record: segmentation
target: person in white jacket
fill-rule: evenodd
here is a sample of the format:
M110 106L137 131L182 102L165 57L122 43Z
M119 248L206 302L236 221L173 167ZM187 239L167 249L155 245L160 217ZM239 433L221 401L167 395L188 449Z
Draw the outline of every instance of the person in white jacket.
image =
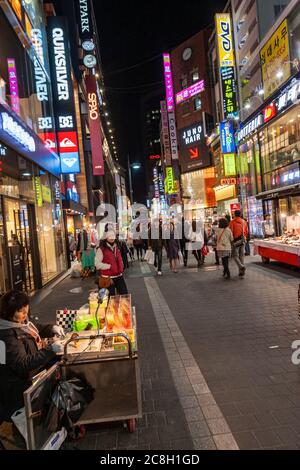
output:
M219 227L216 231L217 235L217 251L220 258L222 258L222 262L224 270L223 275L226 279L230 279L231 276L229 268L229 260L231 255L232 249L232 244L234 240L232 232L229 227L229 223L227 219L223 218L219 222Z

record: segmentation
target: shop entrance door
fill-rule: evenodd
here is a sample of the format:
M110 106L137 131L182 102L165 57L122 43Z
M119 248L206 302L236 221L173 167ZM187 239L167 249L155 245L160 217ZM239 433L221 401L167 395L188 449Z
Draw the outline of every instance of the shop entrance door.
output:
M5 198L4 203L5 218L8 249L11 286L14 289L24 290L28 292L32 292L36 288L34 280L33 259L32 241L31 238L32 228L29 219L29 208L27 202Z

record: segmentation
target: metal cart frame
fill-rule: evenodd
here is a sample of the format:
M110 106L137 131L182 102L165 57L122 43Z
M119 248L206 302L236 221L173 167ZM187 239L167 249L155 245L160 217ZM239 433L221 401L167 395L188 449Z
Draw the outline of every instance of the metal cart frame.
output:
M99 423L125 421L129 432L135 432L137 419L142 417L141 383L138 356L137 352L133 352L132 344L128 336L123 333L104 333L82 337L78 337L78 341L85 340L106 339L116 337L123 337L128 342L128 352L120 352L116 351L79 353L78 357L67 353L68 346L74 339L69 339L65 345L64 352L61 362L49 369L42 379L27 390L24 395L27 422L28 446L29 450L36 450L34 423L34 418L38 416L39 412L33 412L30 399L34 391L41 386L42 381L49 379L60 370L63 379L76 376L81 377L89 383L94 390L94 399L88 404L76 426L82 426ZM52 440L56 438L54 434Z

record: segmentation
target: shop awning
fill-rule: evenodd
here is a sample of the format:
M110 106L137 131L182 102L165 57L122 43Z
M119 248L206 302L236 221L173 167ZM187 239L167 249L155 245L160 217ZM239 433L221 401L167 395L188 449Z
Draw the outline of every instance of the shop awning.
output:
M69 211L74 214L81 215L87 215L88 210L87 209L87 208L82 205L81 204L71 200L64 200L63 199L62 204L63 209Z
M300 190L300 184L296 185L292 185L277 189L264 192L261 193L256 196L256 199L260 200L275 199L279 197L289 196L290 195L295 194L299 194Z

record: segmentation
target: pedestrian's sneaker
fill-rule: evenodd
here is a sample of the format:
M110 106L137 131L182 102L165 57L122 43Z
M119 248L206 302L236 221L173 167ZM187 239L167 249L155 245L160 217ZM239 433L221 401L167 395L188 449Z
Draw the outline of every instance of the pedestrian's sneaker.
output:
M157 274L158 276L162 276L162 272L160 271L158 271Z
M244 277L246 272L246 267L242 267L244 268L241 268L239 275L240 277Z

